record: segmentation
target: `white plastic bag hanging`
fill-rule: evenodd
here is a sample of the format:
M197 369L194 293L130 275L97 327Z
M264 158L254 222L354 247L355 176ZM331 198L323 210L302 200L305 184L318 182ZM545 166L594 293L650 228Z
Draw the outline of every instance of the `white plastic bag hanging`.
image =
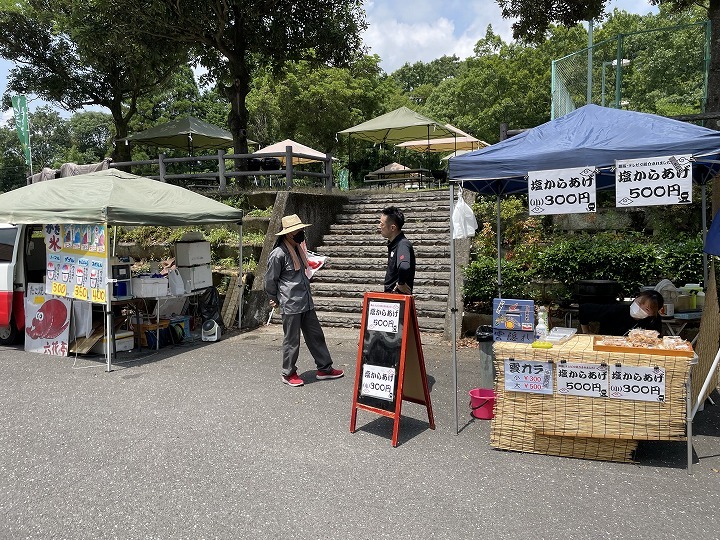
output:
M477 220L472 209L464 200L462 194L462 188L458 189L458 198L452 215L453 231L453 239L461 239L473 236L478 228Z

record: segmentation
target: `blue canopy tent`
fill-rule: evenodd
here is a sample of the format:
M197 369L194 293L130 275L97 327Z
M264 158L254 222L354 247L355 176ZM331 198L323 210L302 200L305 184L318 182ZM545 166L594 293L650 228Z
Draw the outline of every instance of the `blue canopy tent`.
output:
M720 132L706 128L650 114L591 105L586 105L566 115L531 129L495 145L450 158L448 173L452 200L454 184L461 184L464 188L483 194L497 194L498 287L501 287L500 256L500 197L505 194L526 193L528 188L527 175L531 171L593 166L598 169L597 182L598 189L612 188L615 183L614 160L686 154L693 155L693 180L702 186L703 235L707 229L705 217L706 199L705 185L720 169ZM451 249L451 297L455 300L455 268L454 249ZM457 311L453 304L453 314Z

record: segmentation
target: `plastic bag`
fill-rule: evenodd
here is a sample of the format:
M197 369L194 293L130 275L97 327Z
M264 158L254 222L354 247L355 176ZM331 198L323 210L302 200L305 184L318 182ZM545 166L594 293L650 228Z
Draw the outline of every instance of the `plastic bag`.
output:
M177 268L173 268L168 270L167 274L169 282L169 291L170 295L177 296L185 294L185 286L182 277L179 272Z
M459 239L474 236L478 226L473 210L464 200L462 194L462 187L458 192L458 198L452 215L453 231L453 239Z

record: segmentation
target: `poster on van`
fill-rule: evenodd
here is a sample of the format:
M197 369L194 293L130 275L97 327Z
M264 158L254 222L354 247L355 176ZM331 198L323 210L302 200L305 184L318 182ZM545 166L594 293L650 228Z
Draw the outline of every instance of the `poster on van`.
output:
M44 230L47 265L45 284L45 294L97 303L105 303L107 278L106 227L101 224L46 224Z
M71 300L43 294L42 284L29 284L26 298L25 313L25 351L56 356L68 356L70 312Z

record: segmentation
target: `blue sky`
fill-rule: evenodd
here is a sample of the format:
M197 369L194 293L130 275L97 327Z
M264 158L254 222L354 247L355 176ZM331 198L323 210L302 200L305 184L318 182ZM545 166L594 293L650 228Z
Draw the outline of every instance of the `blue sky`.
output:
M446 0L441 2L437 0L364 0L369 27L362 38L372 53L381 56L381 66L388 74L407 62L430 61L441 56L454 54L463 59L472 55L475 42L484 36L488 25L492 25L494 31L507 41L511 40L511 21L503 19L495 0ZM645 0L614 0L609 3L608 10L619 8L632 13L645 14L658 11ZM4 93L8 72L13 64L0 58L0 93ZM30 110L44 103L28 95ZM1 114L0 123L4 123L13 113L9 110Z

